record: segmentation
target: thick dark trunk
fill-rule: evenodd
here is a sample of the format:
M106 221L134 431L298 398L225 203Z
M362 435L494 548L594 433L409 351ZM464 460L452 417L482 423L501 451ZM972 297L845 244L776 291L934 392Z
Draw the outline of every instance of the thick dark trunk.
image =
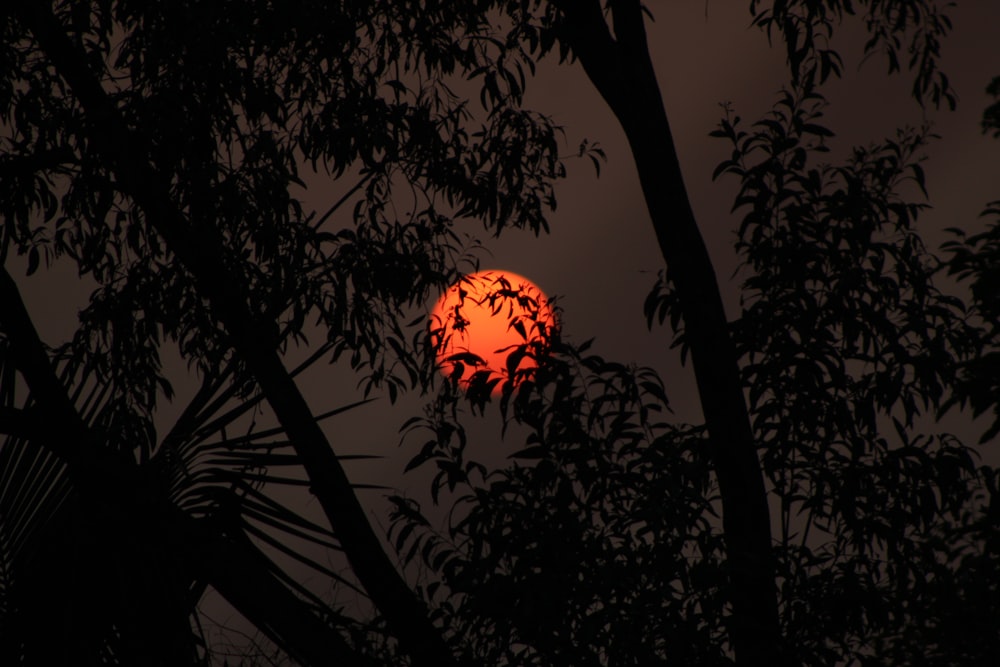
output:
M557 0L565 18L562 35L623 127L632 151L646 202L669 277L677 292L706 425L711 439L724 514L723 521L731 575L729 596L733 606L731 637L740 665L778 665L781 645L771 550L770 520L762 474L739 377L738 365L713 267L689 201L660 91L649 55L639 0L621 0L613 5L613 38L605 21L599 0Z
M93 73L87 67L87 59L73 46L47 3L21 0L15 10L86 112L92 129L90 138L111 167L122 190L133 199L208 300L229 335L234 349L254 376L294 447L310 480L312 493L317 497L358 578L386 620L390 630L417 665L451 665L455 661L439 630L431 623L426 608L404 582L371 527L343 469L299 390L283 365L274 345L273 326L253 318L242 285L226 272L220 261L224 255L221 234L209 221L188 221L170 198L165 180L150 164L142 137L130 131Z

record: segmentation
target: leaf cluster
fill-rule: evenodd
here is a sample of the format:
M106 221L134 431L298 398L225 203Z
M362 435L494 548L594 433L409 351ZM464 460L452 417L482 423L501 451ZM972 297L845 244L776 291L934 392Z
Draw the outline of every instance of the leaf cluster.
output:
M171 198L195 224L217 227L227 252L219 261L244 285L244 297L263 321L278 318L294 325L288 339L304 342L308 318L315 317L375 387L388 380L394 391L421 383L412 337L395 324L405 312L451 281L468 245L452 227L452 220L476 217L497 233L509 226L546 230L545 213L556 205L552 182L565 174L557 150L558 129L546 117L520 109L526 59L515 42L495 37L481 6L456 11L434 3L364 3L322 8L312 3L190 3L107 3L60 6L57 11L131 128L141 136ZM157 348L161 340L177 341L183 355L203 373L228 360L229 344L191 282L85 140L87 126L80 107L30 40L14 38L19 26L10 22L4 48L8 86L0 104L4 121L4 256L10 245L29 254L30 266L67 256L98 285L76 340L77 354L89 354L122 377L116 390L146 418L159 386ZM357 177L357 203L338 231L320 228L337 206L322 216L307 210L295 189L305 186L298 172L304 161L336 178ZM479 121L452 88L455 84L481 86L486 117ZM400 360L385 342L389 335L408 348Z
M267 342L285 353L293 343L306 343L318 324L321 344L307 362L346 355L370 390L387 384L390 395L431 382L425 330L410 312L437 289L450 283L477 243L456 227L471 221L496 233L511 226L544 232L546 213L555 206L553 183L565 173L557 149L558 128L548 118L522 109L525 59L518 45L495 36L482 3L379 2L375 3L146 2L56 2L53 15L135 142L121 148L151 168L155 188L174 204L181 223L221 241L217 262L233 279ZM355 584L307 553L336 553L339 546L328 529L274 501L272 489L309 487L283 430L256 429L257 383L231 351L232 341L198 285L161 238L102 153L82 104L14 13L5 16L0 61L0 258L27 253L29 274L54 262L70 261L95 287L73 339L58 348L53 358L66 369L59 380L98 451L123 455L149 502L182 512L257 566L261 597L277 608L291 597L305 602L315 644L344 633L364 651L387 643L382 625L345 621L333 607L254 549L263 543L349 591ZM188 592L192 573L180 570L156 583L156 575L175 566L171 558L201 548L187 543L162 545L150 530L133 536L111 523L85 542L73 541L91 528L90 506L69 515L57 506L58 490L80 483L37 451L40 437L30 429L5 439L0 454L16 462L6 467L1 502L5 623L39 620L23 606L41 587L46 569L74 571L67 558L79 548L92 551L93 587L66 589L75 604L97 594L116 567L166 594L185 594L162 609L184 652L191 648L190 616L205 585ZM122 625L135 600L114 598L68 641L99 662L128 661L161 630ZM152 428L157 404L173 396L159 352L174 343L204 385L165 438ZM305 165L346 193L323 213L305 204ZM4 432L27 419L36 397L22 395L3 416ZM112 507L129 501L137 487L108 484ZM480 115L453 87L482 88ZM0 395L14 396L13 366L6 363ZM152 527L160 524L139 501L131 512ZM14 641L11 656L47 648ZM31 553L61 554L33 566ZM232 428L248 419L249 431L234 438ZM166 560L147 559L149 549Z
M960 228L954 227L947 230L956 238L943 244L942 249L950 256L946 263L946 271L964 283L968 283L972 293L971 310L982 322L980 344L982 351L978 357L961 366L959 385L948 405L969 405L976 417L992 409L994 416L993 422L982 435L981 442L995 438L1000 431L1000 385L997 381L1000 373L1000 285L1000 200L989 203L979 217L992 218L984 231L970 235ZM1000 138L1000 103L994 103L984 111L982 123L983 133L993 130L995 138ZM1000 96L1000 77L995 77L986 91L995 98Z
M792 79L768 115L747 128L729 109L714 135L731 143L731 156L714 172L740 180L733 211L741 214L735 247L741 261L741 316L731 324L763 467L779 521L774 547L783 630L803 664L868 664L892 655L895 664L922 664L932 655L947 665L987 659L997 634L980 619L995 617L992 537L995 471L977 463L973 447L931 425L961 384L961 367L983 361L983 329L971 318L967 305L935 284L944 263L924 246L916 227L927 191L921 160L932 135L928 128L902 129L892 138L852 149L841 164L824 163L834 134L823 121L825 101L817 86L842 71L842 59L828 44L837 20L856 11L852 3L753 3L757 25L780 36L787 46ZM645 575L643 548L616 531L618 481L633 504L657 498L685 507L684 502L647 479L619 475L626 451L669 475L688 455L682 448L661 459L656 434L634 449L619 444L643 430L642 400L624 390L650 379L622 366L574 357L596 391L577 393L561 382L559 346L534 381L502 395L501 413L531 430L511 467L491 472L466 457L466 435L452 402L436 403L426 420L412 423L433 433L412 464L436 463L435 491L469 489L455 505L446 531L435 532L414 502L397 498L395 544L405 561L428 569L426 595L438 603L442 619L463 619L457 638L482 637L472 655L501 664L547 664L553 655L574 664L643 664L656 659L710 664L722 659L716 639L675 609L690 610L720 628L724 607L701 598L712 584L667 589ZM940 39L951 25L932 3L862 2L871 39L865 53L884 50L891 71L900 69L898 51L908 49L917 100L954 103L948 80L937 69ZM618 627L613 606L621 600L644 604L622 589L603 585L624 580L659 592L661 625L643 627L648 642L617 654L600 627ZM668 271L644 304L648 323L670 321L683 357L688 345ZM688 573L706 567L725 577L721 552L686 550L673 531L691 520L672 515L673 523L655 524L650 538L690 557ZM599 603L577 590L583 581L603 591ZM982 262L984 238L977 237L965 254ZM699 642L701 654L671 632L679 628ZM956 615L969 619L978 637L950 620ZM675 479L705 495L712 493L691 478ZM692 451L704 458L712 444L702 439ZM587 637L602 636L601 648L588 652ZM983 401L996 393L983 385L976 392ZM705 540L714 526L695 522ZM615 567L628 562L631 580ZM675 563L659 573L685 571ZM656 641L671 636L664 652ZM980 576L984 591L970 585ZM605 626L587 625L593 615ZM643 516L635 507L622 515Z
M819 161L832 134L821 122L825 102L811 79L794 82L781 94L770 114L746 129L729 108L714 135L731 143L733 156L719 165L714 176L729 174L740 179L733 210L742 213L735 246L741 260L741 315L732 325L764 472L781 510L776 550L783 623L807 664L896 650L902 665L914 660L898 637L935 623L925 612L932 606L958 603L926 582L929 571L943 578L969 576L957 560L941 567L942 536L983 510L977 495L993 471L976 465L976 451L951 434L926 432L928 422L946 408L959 382L958 368L982 358L982 330L969 320L965 303L941 290L933 280L944 264L925 247L915 227L925 204L908 200L908 192L926 193L921 152L933 136L928 129L901 129L895 137L866 147L855 147L842 166ZM939 645L922 644L922 650L946 652L956 638L938 634ZM662 319L671 313L669 300L653 301Z
M901 72L904 53L907 70L913 74L912 97L922 105L929 102L937 109L944 101L951 109L955 108L956 96L947 76L939 67L943 39L953 26L945 11L956 3L924 0L752 0L750 6L754 25L765 31L769 41L776 39L784 43L793 86L802 85L809 88L824 82L832 75L838 77L842 75L843 61L839 52L830 45L836 29L846 18L862 15L868 37L863 48L865 59L879 53L886 59L888 74Z
M524 447L510 455L511 465L488 473L483 465L466 458L467 437L456 410L459 398L443 391L421 419L410 420L405 439L431 435L414 464L432 464L450 473L448 487L455 495L446 531L435 532L415 501L397 497L391 536L405 563L425 568L430 578L423 590L461 649L474 662L496 664L648 664L653 661L675 664L725 664L722 629L709 621L723 612L720 586L726 568L715 510L716 486L708 468L707 446L702 428L674 426L661 419L669 409L661 382L652 370L630 368L587 353L588 343L577 347L555 341L531 378L507 384L500 404L513 432L524 433Z

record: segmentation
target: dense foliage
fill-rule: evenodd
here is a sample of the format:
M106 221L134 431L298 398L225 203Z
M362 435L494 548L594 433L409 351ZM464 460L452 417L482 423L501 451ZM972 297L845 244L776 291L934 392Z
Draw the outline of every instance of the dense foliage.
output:
M843 163L830 163L822 82L841 71L840 54L816 45L850 6L776 3L755 16L759 26L782 35L788 46L791 81L769 114L748 128L730 108L713 135L730 143L731 157L720 164L715 176L734 175L741 183L733 209L743 212L735 249L742 261L741 317L732 324L757 444L775 516L775 552L782 629L795 664L986 664L997 657L996 470L978 463L979 452L933 422L957 401L970 401L976 414L997 405L994 228L946 246L952 256L944 261L924 245L917 229L926 194L922 162L936 137L926 128L906 128L877 144L855 147ZM649 418L667 408L635 374L605 361L556 356L550 368L576 363L577 376L564 372L514 407L513 418L531 427L527 450L513 456L538 462L467 479L446 532L409 532L424 521L412 504L400 502L397 527L400 551L438 571L453 597L429 587L460 636L473 636L477 660L515 664L728 664L724 625L728 609L712 583L725 580L725 551L713 510L714 477L706 471L704 431ZM954 102L946 77L935 69L938 40L949 24L933 7L871 3L869 51L888 39L890 71L899 70L900 35L891 35L878 15L880 4L930 50L913 61L915 98L932 103ZM683 357L688 347L676 293L663 275L645 304L649 323L670 321ZM439 466L462 462L455 434L432 419L425 426L440 436ZM952 296L937 286L944 271L972 280L972 300ZM537 536L527 545L515 537L522 533ZM997 420L982 441L996 437Z
M729 450L707 424L677 424L656 373L602 359L558 337L513 351L537 359L538 370L476 379L468 392L434 378L433 334L413 311L476 262L476 232L545 231L563 168L556 125L520 104L538 58L582 59L593 79L602 44L579 41L589 28L611 39L605 68L625 80L627 58L646 50L638 1L341 2L230 0L17 2L4 9L0 88L0 433L0 660L5 664L200 664L219 660L195 621L207 586L216 590L286 656L300 663L561 665L732 664L746 650L734 638L750 607L733 604L742 567L723 521L722 466ZM935 137L918 127L838 156L829 152L823 84L843 67L827 40L839 21L859 14L871 38L864 51L885 54L890 72L908 68L920 104L954 104L955 96L937 63L949 20L932 0L804 1L751 2L754 23L786 48L790 80L769 114L749 126L730 108L714 133L728 155L715 176L736 180L742 314L719 335L732 341L760 468L773 516L771 553L782 646L770 647L787 664L988 664L1000 645L997 472L976 462L977 450L934 423L946 410L998 411L998 225L956 237L942 258L924 245L917 231L925 192L921 161ZM427 413L406 423L406 444L417 443L411 467L434 465L431 500L451 508L446 526L435 526L416 501L398 496L389 537L404 567L389 567L339 465L349 457L312 426L352 406L306 412L293 378L317 360L340 360L358 372L363 393L431 390ZM94 287L73 340L44 342L34 329L6 260L26 254L28 274L69 261ZM468 414L496 409L525 443L508 466L490 469L466 451ZM677 265L669 265L645 303L650 325L669 323L683 358L694 343ZM173 391L160 354L174 346L202 385L166 434L152 420ZM306 186L320 181L336 195L316 211L304 204ZM293 490L306 489L320 499L322 515L306 517ZM279 423L260 428L254 419L266 400ZM995 104L984 115L983 131L998 132ZM942 275L956 276L964 293L945 291ZM309 356L290 372L284 366L298 348ZM601 158L600 148L584 143L577 157ZM504 388L498 402L487 398L497 380ZM982 438L996 439L999 416Z

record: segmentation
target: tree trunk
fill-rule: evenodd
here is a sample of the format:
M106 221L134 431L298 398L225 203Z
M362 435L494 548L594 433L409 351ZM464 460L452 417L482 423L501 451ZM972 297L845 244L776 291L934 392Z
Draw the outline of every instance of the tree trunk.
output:
M739 370L714 269L689 202L660 91L649 55L639 0L620 0L612 4L613 38L598 0L552 0L564 15L561 36L569 46L625 131L637 167L644 196L662 254L678 296L705 421L712 445L723 508L723 521L731 576L729 597L733 606L730 636L740 665L779 665L781 646L771 548L771 532L766 492L739 377Z

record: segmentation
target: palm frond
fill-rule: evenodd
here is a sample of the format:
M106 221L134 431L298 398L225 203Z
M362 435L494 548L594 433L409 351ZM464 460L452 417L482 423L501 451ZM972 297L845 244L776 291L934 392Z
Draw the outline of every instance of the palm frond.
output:
M303 599L308 601L320 616L330 619L336 615L330 604L301 582L315 575L354 597L368 597L354 581L323 562L317 554L331 553L340 558L341 546L333 532L292 508L293 501L279 489L299 489L310 486L291 443L282 427L258 428L254 411L260 408L262 395L241 396L236 378L236 363L231 361L214 376L205 378L153 455L152 463L163 468L171 501L187 513L197 517L224 517L228 526L237 526L246 538L307 569L311 574L294 577L283 567L269 560L270 572ZM367 398L330 409L317 415L316 421L329 420L375 400ZM323 345L290 372L294 378L329 353L330 345ZM366 454L338 456L342 460L368 460L382 457Z

